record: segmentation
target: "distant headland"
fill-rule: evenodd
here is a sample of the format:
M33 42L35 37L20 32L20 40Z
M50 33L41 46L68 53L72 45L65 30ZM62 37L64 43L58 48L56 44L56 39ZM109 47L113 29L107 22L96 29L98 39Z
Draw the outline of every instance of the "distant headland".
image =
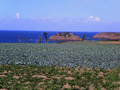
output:
M93 36L92 39L98 39L111 40L120 40L120 33L110 32L102 32L100 33L99 33Z

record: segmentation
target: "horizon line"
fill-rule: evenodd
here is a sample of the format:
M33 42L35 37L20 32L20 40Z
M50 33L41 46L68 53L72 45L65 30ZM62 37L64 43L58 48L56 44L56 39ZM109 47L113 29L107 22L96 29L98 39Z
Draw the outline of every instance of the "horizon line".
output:
M35 31L46 32L46 31L49 32L116 32L120 33L117 31L64 31L66 30L62 31L55 31L45 30L41 31L43 30L0 30L1 31Z

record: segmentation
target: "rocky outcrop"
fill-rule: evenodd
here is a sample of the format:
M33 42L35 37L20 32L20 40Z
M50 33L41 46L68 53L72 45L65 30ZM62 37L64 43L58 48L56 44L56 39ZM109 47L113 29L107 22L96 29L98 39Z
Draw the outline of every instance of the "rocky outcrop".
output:
M51 41L82 41L82 39L74 33L75 34L67 32L62 32L64 33L56 33L56 34L51 36L48 40Z
M110 32L103 32L105 33L101 32L103 33L99 33L92 37L92 39L99 39L112 40L120 40L120 33Z

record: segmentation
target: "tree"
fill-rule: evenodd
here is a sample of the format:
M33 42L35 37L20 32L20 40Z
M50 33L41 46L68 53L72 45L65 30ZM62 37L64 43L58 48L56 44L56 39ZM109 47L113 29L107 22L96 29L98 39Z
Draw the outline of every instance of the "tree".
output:
M41 40L42 32L40 36L39 35L40 39L39 37L39 41L41 44Z
M83 41L85 37L85 32L84 35L82 39L82 41Z
M44 33L44 34L46 41L45 43L47 43L47 34L49 33L45 32Z
M35 43L41 43L42 32L41 35L39 35L40 38L36 40L38 41Z
M21 42L22 38L21 36L17 36L19 37L19 44Z

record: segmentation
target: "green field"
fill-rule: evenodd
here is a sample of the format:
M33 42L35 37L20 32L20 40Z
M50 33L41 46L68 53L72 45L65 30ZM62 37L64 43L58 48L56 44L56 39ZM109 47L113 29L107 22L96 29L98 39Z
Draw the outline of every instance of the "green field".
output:
M88 41L84 42L80 41L82 42L75 42L56 44L50 44L28 43L0 43L0 89L13 90L65 90L119 90L120 88L120 44L101 44L97 42L99 41ZM91 43L95 43L96 44L91 44Z

